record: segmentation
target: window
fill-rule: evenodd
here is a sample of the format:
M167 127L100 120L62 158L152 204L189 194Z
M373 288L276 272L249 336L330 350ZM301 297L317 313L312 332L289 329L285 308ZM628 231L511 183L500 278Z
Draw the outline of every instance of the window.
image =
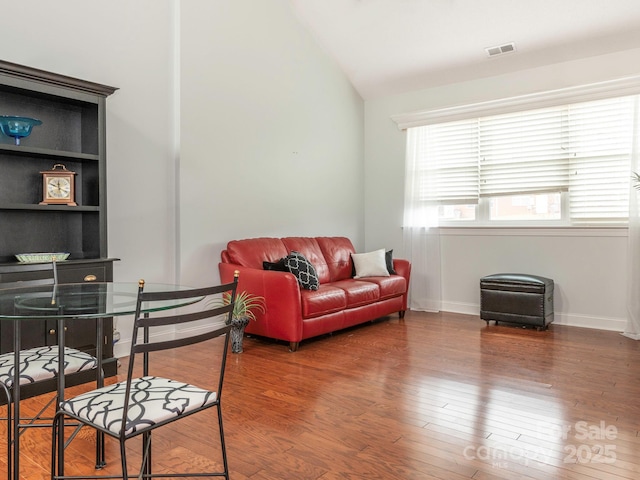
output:
M436 208L439 224L481 224L604 225L627 223L630 161L636 96L625 96L473 118L407 128L407 195L412 197L414 210ZM408 212L406 224L425 216Z

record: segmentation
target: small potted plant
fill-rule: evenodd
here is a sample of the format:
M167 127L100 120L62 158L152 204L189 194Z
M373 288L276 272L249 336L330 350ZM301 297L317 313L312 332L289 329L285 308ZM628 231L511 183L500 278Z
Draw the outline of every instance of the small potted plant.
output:
M243 343L244 329L250 320L256 321L256 312L265 313L266 309L265 301L264 297L252 294L246 291L236 292L235 302L232 314L231 327L231 344L233 353L239 353L243 352ZM222 304L229 305L231 298L231 293L225 292L222 298Z

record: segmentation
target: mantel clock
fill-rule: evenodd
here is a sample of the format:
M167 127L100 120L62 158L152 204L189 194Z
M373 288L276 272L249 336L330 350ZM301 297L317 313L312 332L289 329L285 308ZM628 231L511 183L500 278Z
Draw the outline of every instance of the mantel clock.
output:
M55 164L51 170L41 172L43 180L43 200L39 204L46 205L60 205L77 206L75 199L75 178L76 172L67 170L65 166L61 164Z

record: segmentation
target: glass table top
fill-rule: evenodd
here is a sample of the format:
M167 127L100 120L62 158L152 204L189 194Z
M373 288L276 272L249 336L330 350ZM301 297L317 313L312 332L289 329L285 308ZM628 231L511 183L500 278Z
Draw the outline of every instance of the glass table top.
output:
M33 319L46 317L67 318L95 318L111 316L130 315L135 313L138 290L138 282L87 282L79 283L0 289L0 320ZM153 308L142 304L142 312L151 312L176 308L196 303L203 299L200 297L159 302L153 302ZM193 288L179 285L145 283L144 292L169 291L177 291Z

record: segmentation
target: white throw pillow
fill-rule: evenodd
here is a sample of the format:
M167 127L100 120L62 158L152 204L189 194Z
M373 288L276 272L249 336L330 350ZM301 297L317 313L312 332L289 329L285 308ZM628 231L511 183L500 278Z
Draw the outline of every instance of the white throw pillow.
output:
M358 278L374 276L390 276L390 275L387 269L385 257L385 248L370 252L359 254L352 254L355 270L354 278Z

